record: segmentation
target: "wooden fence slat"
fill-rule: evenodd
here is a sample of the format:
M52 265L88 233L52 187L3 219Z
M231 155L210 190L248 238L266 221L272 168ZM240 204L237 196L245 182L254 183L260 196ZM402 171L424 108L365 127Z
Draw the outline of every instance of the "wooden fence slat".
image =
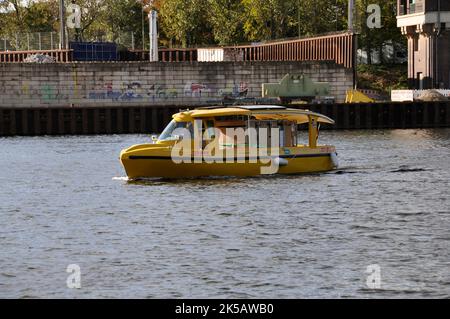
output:
M107 134L111 134L112 132L112 115L111 108L107 108L105 111L105 133Z
M139 111L140 115L140 133L142 133L146 132L146 108L144 107L140 107Z
M117 133L123 133L123 126L124 122L123 117L123 108L118 108L117 111Z
M70 133L72 134L76 134L77 128L76 122L77 124L77 122L75 109L71 109L70 112Z
M28 110L24 109L23 109L19 112L21 112L22 130L22 135L29 135L28 114L29 114ZM1 122L1 118L0 120ZM0 134L1 136L1 132Z
M3 109L0 108L0 136L4 136L7 135L6 132L6 130L4 128L6 123L5 122L3 115Z
M157 108L155 107L153 107L151 112L152 128L151 126L152 133L158 133L158 117Z
M88 134L89 132L89 128L88 113L88 109L84 108L82 110L82 130L83 134Z
M41 125L40 114L40 110L38 109L33 111L33 115L34 129L33 135L40 135L41 133Z
M56 111L58 115L58 134L62 135L65 134L66 130L66 125L64 113L65 115L65 113L63 109L58 109Z
M450 111L448 105L445 110L446 114L446 119L444 127L449 127L450 125ZM445 107L445 104L443 103L440 104Z

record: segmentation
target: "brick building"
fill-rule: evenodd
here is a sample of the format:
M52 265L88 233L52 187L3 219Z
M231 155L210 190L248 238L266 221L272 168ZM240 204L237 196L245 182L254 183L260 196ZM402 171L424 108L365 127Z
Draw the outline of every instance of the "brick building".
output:
M408 39L408 72L409 84L411 88L421 89L440 88L450 88L450 0L397 0L397 25L401 28L402 32Z

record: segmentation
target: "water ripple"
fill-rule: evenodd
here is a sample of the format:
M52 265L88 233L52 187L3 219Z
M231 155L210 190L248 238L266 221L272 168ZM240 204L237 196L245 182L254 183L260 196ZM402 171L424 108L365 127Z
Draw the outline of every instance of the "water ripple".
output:
M321 140L337 146L342 166L339 170L325 174L247 178L215 178L176 180L157 179L129 181L116 157L122 148L148 140L148 136L141 135L72 137L1 138L0 166L9 168L0 171L0 182L5 186L0 193L0 297L33 298L299 298L339 297L344 298L450 298L450 251L448 230L450 225L450 164L448 157L450 129L437 130L411 130L324 132ZM73 290L66 288L67 268L71 264L79 264L82 272L82 289ZM369 289L366 284L368 265L379 264L381 271L381 289Z

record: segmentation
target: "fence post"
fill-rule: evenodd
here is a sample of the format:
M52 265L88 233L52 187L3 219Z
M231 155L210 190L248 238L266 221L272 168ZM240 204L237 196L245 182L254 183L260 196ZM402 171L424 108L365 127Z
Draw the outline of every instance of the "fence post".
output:
M134 34L135 33L131 32L132 44L132 49L135 50L135 41Z
M27 34L27 46L29 52L30 50L30 36L28 32Z
M41 33L39 31L38 35L39 45L39 50L42 50Z

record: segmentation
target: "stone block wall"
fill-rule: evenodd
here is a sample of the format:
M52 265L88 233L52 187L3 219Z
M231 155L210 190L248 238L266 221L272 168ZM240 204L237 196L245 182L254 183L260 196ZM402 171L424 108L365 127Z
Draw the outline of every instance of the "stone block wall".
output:
M187 62L173 63L122 62L118 63L78 63L44 64L0 64L0 106L10 107L75 106L153 105L163 105L190 106L207 105L219 100L225 95L245 95L249 97L261 97L262 83L278 83L286 73L304 73L315 81L330 82L332 90L330 96L335 96L338 102L344 102L346 90L353 87L353 74L351 70L332 63L278 62L221 62L215 63Z

